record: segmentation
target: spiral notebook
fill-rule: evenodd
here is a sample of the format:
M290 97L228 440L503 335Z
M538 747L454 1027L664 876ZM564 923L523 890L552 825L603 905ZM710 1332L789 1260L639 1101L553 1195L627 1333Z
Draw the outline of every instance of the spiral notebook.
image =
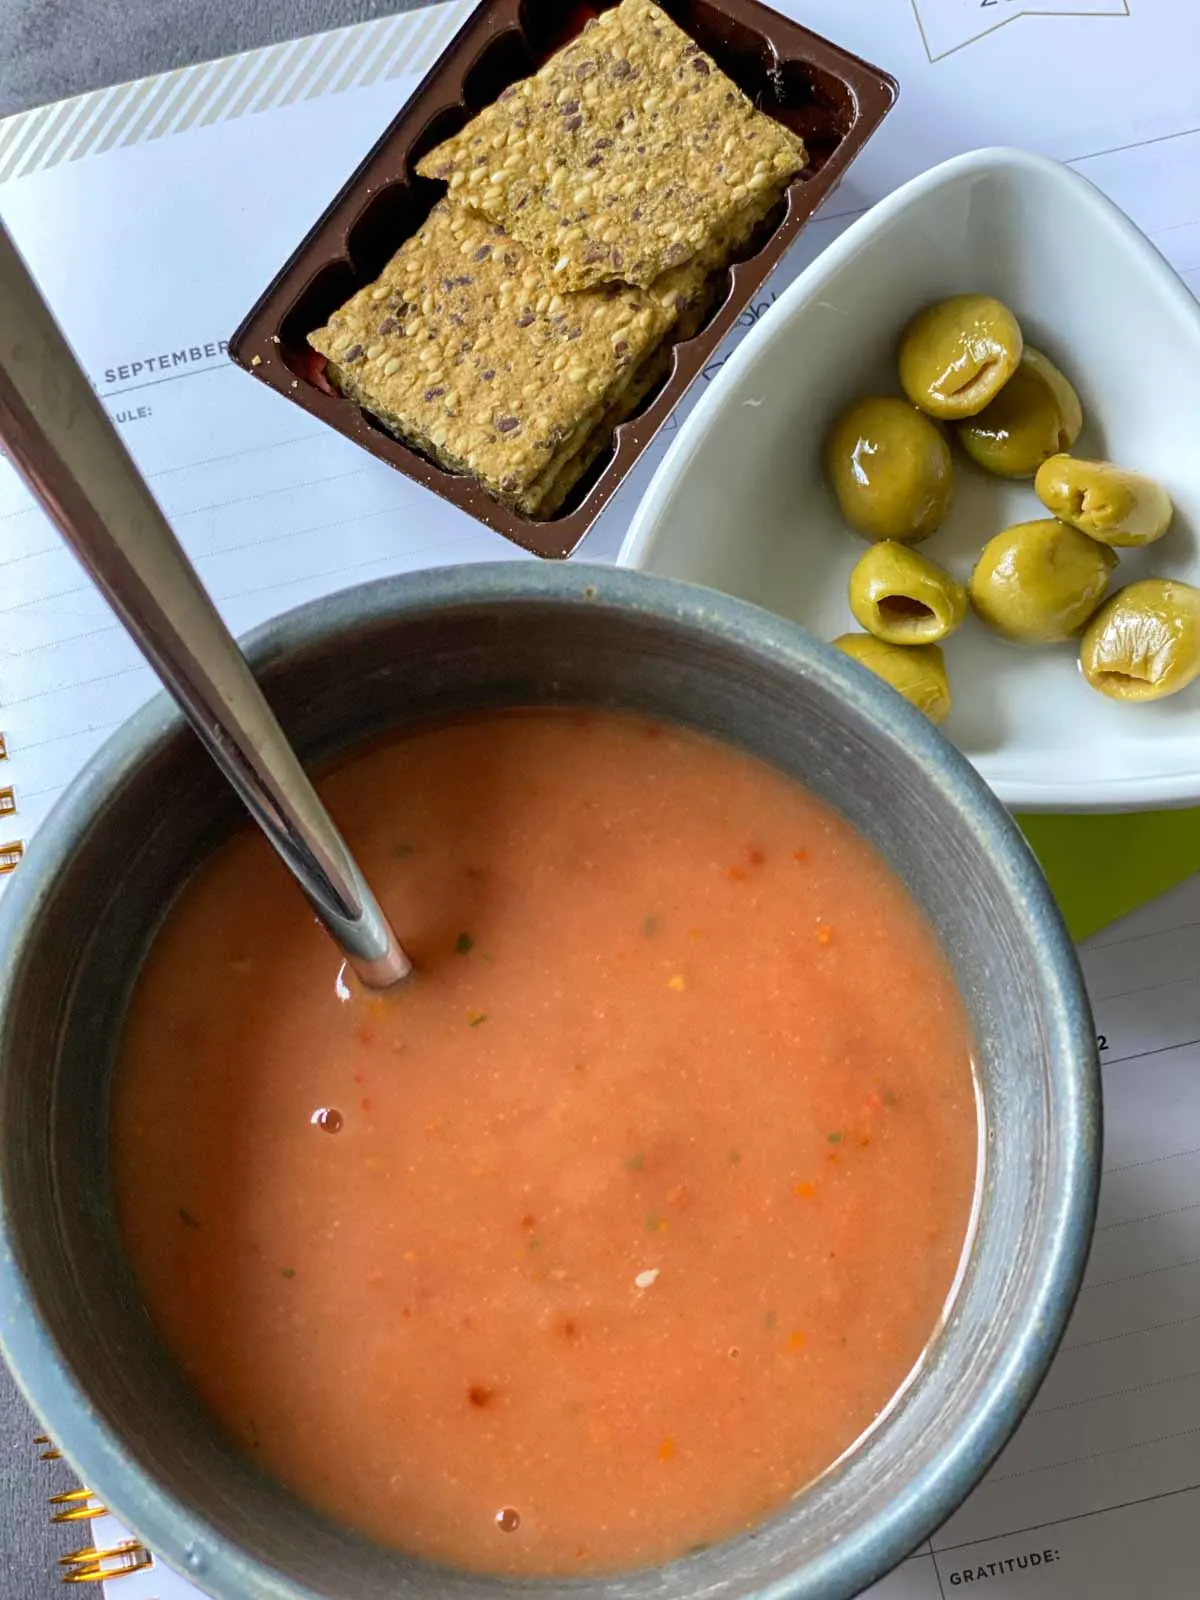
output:
M470 10L470 0L450 3L108 89L0 122L0 210L224 615L236 631L350 582L445 562L522 557L496 536L245 379L225 358L227 335ZM1190 1533L1200 1505L1200 1137L1200 1037L1200 812L1161 816L1025 819L1077 938L1101 931L1083 952L1102 1037L1109 1143L1100 1230L1079 1312L1036 1407L992 1473L951 1522L876 1591L887 1600L926 1600L986 1581L990 1600L1194 1596ZM1183 0L780 0L785 11L897 74L903 87L898 109L742 321L749 327L791 277L874 201L919 170L962 149L1008 141L1069 161L1112 196L1200 291L1200 86L1200 7ZM109 733L154 690L149 672L4 460L0 466L0 890L55 798ZM107 1581L118 1600L195 1600L192 1590L80 1489L57 1498L51 1514L81 1535L60 1569L66 1582ZM583 550L586 559L608 560L673 431L674 421L613 502Z

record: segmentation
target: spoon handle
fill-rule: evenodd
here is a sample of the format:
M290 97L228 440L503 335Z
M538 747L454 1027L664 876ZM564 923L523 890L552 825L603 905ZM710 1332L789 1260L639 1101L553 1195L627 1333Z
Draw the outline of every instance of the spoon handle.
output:
M200 738L294 876L363 983L381 989L408 975L410 964L342 838L291 748L254 677L44 302L10 237L0 224L0 438L12 461L179 705Z

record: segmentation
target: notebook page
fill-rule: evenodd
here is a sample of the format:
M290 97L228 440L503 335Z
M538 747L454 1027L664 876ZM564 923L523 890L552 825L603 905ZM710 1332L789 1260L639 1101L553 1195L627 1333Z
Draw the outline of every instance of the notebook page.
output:
M265 390L229 364L221 344L470 9L468 0L453 3L82 98L0 123L0 213L26 255L89 374L229 622L237 631L338 586L427 565L520 556L512 546ZM1013 0L785 0L808 24L895 71L904 85L898 108L749 311L735 337L764 313L777 291L873 201L927 165L975 145L1008 140L1072 161L1131 214L1195 288L1200 285L1200 93L1191 63L1200 58L1200 9L1186 0L1057 1L1053 15L1024 14ZM69 778L155 686L145 666L6 463L0 459L0 722L8 749L0 789L12 788L16 815L0 815L0 845L30 837ZM583 548L586 559L609 559L673 432L670 426L641 461ZM1120 103L1122 135L1113 135L1112 106ZM1001 6L1013 13L1003 27L991 25ZM1129 88L1142 80L1154 88L1139 99Z
M392 114L469 5L454 4L92 96L0 125L0 210L229 623L239 631L287 607L353 581L436 563L520 556L509 545L320 427L228 365L220 343ZM1104 1043L1109 1163L1090 1276L1063 1350L1030 1416L987 1480L932 1542L877 1588L885 1600L918 1600L986 1582L989 1595L1124 1600L1135 1586L1155 1600L1195 1595L1187 1534L1199 1487L1200 1405L1193 1358L1200 1321L1200 1159L1180 1130L1200 1125L1199 887L1190 883L1090 944L1085 957ZM1186 0L1060 0L1046 9L1018 0L792 0L783 8L899 75L904 88L897 111L747 315L751 326L781 287L873 201L932 162L979 144L1009 141L1068 160L1134 217L1195 290L1200 288L1200 99L1193 64L1200 55L1200 10ZM0 460L0 720L9 756L0 766L0 844L32 835L57 794L110 731L154 689L149 673L7 466ZM670 435L649 451L586 545L586 557L609 559ZM109 1587L114 1600L179 1600L196 1592L161 1565ZM101 1546L121 1536L117 1525L89 1524ZM12 786L17 812L4 814L3 789Z

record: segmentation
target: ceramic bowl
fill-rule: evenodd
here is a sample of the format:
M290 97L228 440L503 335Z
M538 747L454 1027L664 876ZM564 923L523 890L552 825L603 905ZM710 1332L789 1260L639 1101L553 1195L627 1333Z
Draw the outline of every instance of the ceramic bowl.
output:
M1019 151L992 149L956 158L906 184L856 222L795 281L736 349L684 425L642 500L618 559L622 564L711 586L761 604L828 639L857 628L846 602L847 576L865 546L843 523L824 476L821 455L824 433L841 408L863 393L900 393L894 365L898 335L912 313L933 300L964 291L990 292L1014 308L1027 339L1059 364L1080 393L1087 424L1072 453L1105 457L1160 479L1176 502L1175 522L1164 539L1148 551L1124 553L1114 585L1155 573L1200 583L1200 304L1137 228L1090 183L1063 165ZM1117 705L1088 688L1078 669L1075 645L1025 649L999 640L972 617L945 646L954 706L944 730L1006 804L1032 810L1142 809L1200 802L1200 683L1164 702L1137 706ZM920 549L965 580L984 541L1009 524L1047 515L1029 485L984 475L955 448L956 494L948 521Z
M949 1313L909 1387L859 1447L757 1529L673 1563L612 1578L520 1584L434 1569L374 1545L315 1514L256 1471L211 1425L154 1334L122 1252L113 1216L107 1141L109 1076L130 985L162 914L201 859L241 819L237 804L179 716L162 698L132 718L98 754L38 834L0 909L0 1342L22 1388L82 1478L164 1560L218 1600L472 1600L685 1600L845 1600L892 1567L949 1514L986 1469L1032 1398L1055 1349L1081 1278L1094 1215L1099 1153L1099 1098L1094 1032L1074 953L1038 869L1009 818L961 756L879 682L797 628L731 598L618 570L507 563L423 574L353 589L290 613L257 633L248 649L268 695L303 757L314 762L378 731L469 708L554 703L622 706L702 728L792 773L842 812L892 862L936 931L971 1015L987 1141L973 1234Z

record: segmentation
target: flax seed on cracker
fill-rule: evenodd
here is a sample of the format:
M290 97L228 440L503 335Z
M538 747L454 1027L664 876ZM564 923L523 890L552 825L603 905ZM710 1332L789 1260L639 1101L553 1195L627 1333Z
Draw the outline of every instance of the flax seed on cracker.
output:
M704 52L651 0L626 0L597 19L532 77L514 85L452 137L420 160L420 173L448 181L452 197L491 218L545 263L560 289L581 289L614 279L648 288L661 274L698 254L757 194L779 189L807 163L802 140L757 110Z
M360 291L308 339L327 358L329 375L341 391L450 471L467 472L517 508L536 512L545 488L630 386L630 382L671 321L671 313L651 296L623 284L564 296L523 248L479 214L442 200L419 230L402 245L376 282Z

